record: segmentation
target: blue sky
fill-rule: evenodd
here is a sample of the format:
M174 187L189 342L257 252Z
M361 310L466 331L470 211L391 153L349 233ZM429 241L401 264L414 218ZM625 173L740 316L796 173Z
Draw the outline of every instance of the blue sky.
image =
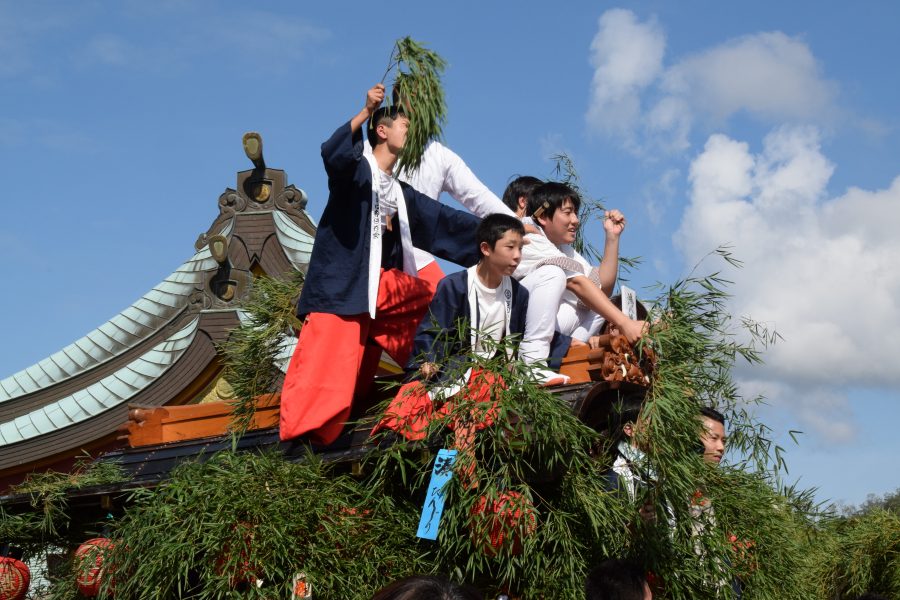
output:
M900 162L897 6L890 2L822 3L631 2L626 5L598 3L451 3L398 2L362 5L284 2L0 2L0 171L4 184L0 247L6 268L0 295L0 370L4 376L32 364L81 336L137 299L193 253L193 241L217 216L217 197L248 164L239 144L243 131L262 132L268 165L287 170L290 181L309 192L311 214L318 219L327 194L318 151L320 142L361 107L366 89L382 77L393 41L407 34L427 43L450 63L444 79L450 114L445 139L498 194L513 174L551 175L550 155L563 151L573 157L586 189L629 217L622 254L644 257L643 267L631 276L635 288L675 280L718 244L731 243L747 267L727 274L735 281L733 311L775 326L785 338L768 353L766 367L736 371L746 391L771 398L762 415L787 446L786 430L804 430L800 446L789 447L790 478L819 488L819 498L857 503L900 486L895 459L900 453L895 427L900 410L900 325L894 299L900 295L900 247L893 230L900 220Z

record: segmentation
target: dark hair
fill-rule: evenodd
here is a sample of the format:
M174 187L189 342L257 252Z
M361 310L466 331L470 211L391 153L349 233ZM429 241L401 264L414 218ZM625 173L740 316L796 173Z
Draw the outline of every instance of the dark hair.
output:
M534 189L543 184L543 181L533 176L518 176L508 184L503 194L502 200L512 211L516 212L519 207L518 200L522 197L526 197L526 203L525 208L528 209L528 200Z
M383 106L376 110L367 122L366 131L369 142L373 149L379 142L379 140L376 129L382 122L391 127L395 118L406 115L401 107L394 105L389 106Z
M577 192L568 185L558 182L551 181L537 186L530 194L528 200L527 215L534 216L536 212L535 220L539 216L543 216L547 218L552 218L556 210L562 206L566 199L570 199L576 210L580 210L581 199Z
M483 596L480 592L469 586L461 586L453 583L443 576L417 576L403 578L390 584L376 593L370 600L482 600Z
M493 249L497 241L503 237L507 231L513 230L524 236L525 232L523 224L519 219L512 216L500 213L493 213L488 215L480 222L476 231L476 237L479 248L482 242L486 242Z
M888 598L879 594L868 592L857 598L857 600L888 600Z
M702 406L700 412L703 417L707 417L722 424L724 427L725 423L725 419L724 415L715 409L707 406Z
M606 559L588 574L585 584L585 600L643 600L646 577L639 567L628 561L617 559Z
M630 423L636 423L639 417L645 395L645 392L632 391L632 392L619 393L618 399L613 402L609 415L609 426L610 438L613 444L613 450L615 453L615 446L625 438L624 427Z

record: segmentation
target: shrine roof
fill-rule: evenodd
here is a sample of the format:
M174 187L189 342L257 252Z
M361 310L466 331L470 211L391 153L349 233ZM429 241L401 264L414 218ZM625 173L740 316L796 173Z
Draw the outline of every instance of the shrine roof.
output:
M284 171L262 167L237 173L237 188L227 188L218 199L219 214L209 229L198 238L193 255L134 303L86 335L40 361L0 380L0 478L54 461L60 457L101 442L115 445L117 428L127 422L128 403L155 406L192 402L222 369L216 344L244 319L240 307L255 276L262 274L279 277L306 270L315 236L315 223L305 211L306 195L302 190L287 184ZM286 341L281 367L285 367L296 338Z

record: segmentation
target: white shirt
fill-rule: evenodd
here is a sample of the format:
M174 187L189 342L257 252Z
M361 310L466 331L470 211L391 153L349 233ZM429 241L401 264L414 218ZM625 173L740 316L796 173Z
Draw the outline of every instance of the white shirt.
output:
M407 183L419 192L437 201L442 192L446 192L471 212L481 218L493 213L500 213L516 216L514 212L498 197L478 179L459 156L438 141L431 141L426 147L419 168L411 173L404 171L399 175L399 179ZM435 260L432 255L415 247L414 251L417 269L421 269ZM366 139L364 145L364 152L371 153L371 147Z
M485 358L489 358L493 356L503 335L506 320L505 307L504 301L499 296L500 285L496 288L490 288L484 285L476 275L474 282L475 292L477 297L478 313L479 322L472 325L478 330L474 352ZM492 342L484 343L488 338Z
M564 270L567 280L580 275L589 276L593 267L572 246L567 244L556 246L546 237L541 229L537 227L539 233L530 233L525 236L529 243L523 246L521 260L513 276L516 280L521 280L539 267L547 265L555 265ZM578 305L578 298L573 292L567 290L563 293L562 300L574 306ZM529 217L523 220L528 224L534 224Z
M381 208L380 212L383 216L381 225L384 232L387 221L391 219L398 209L395 196L391 192L392 186L397 184L393 177L378 169L373 184L376 190L376 194Z

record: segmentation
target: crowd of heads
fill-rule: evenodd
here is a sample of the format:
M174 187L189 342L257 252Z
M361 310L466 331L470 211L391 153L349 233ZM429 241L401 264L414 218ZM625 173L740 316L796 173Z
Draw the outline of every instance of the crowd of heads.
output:
M599 563L585 578L585 600L652 600L652 594L645 572L636 564L625 560L615 559L607 559ZM481 592L473 587L454 583L444 576L427 575L414 575L394 582L377 592L370 600L481 600L485 597Z
M652 593L644 571L634 563L619 559L607 559L602 562L588 574L585 584L585 600L652 600Z
M454 583L445 577L439 576L414 575L394 582L376 593L371 600L482 600L484 596L477 590L469 586L462 586Z

